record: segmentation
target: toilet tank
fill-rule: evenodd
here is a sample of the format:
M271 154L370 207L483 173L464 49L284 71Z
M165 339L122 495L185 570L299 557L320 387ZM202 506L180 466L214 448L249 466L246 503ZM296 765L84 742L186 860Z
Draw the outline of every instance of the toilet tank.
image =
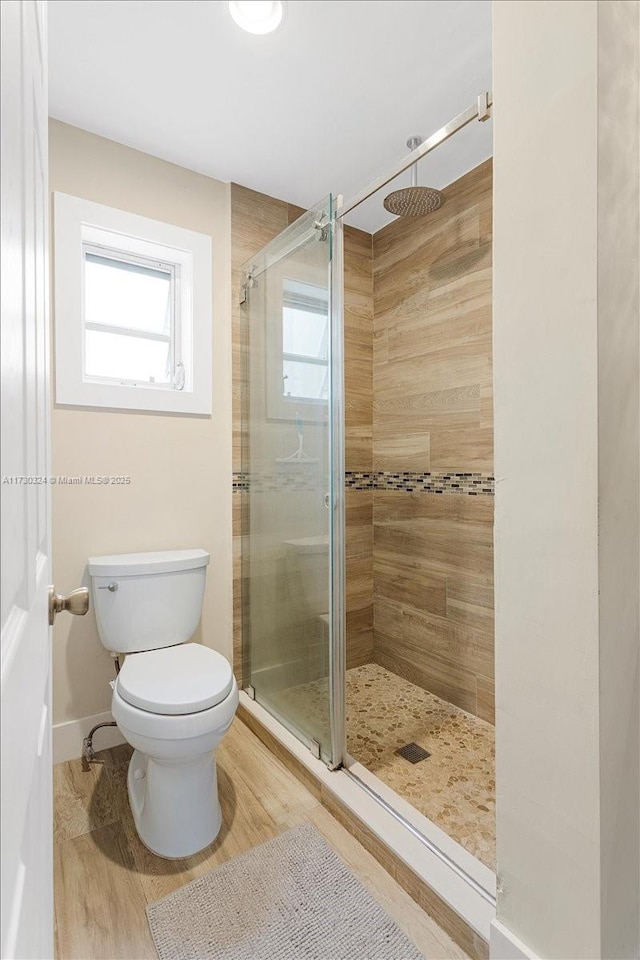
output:
M88 561L88 571L91 578L94 609L101 643L113 653L128 653L152 650L174 645L187 641L195 632L201 615L207 567L211 556L202 549L192 549L91 557Z
M292 583L298 583L301 591L302 612L310 617L326 615L329 610L329 538L327 534L287 540L285 542L287 561Z

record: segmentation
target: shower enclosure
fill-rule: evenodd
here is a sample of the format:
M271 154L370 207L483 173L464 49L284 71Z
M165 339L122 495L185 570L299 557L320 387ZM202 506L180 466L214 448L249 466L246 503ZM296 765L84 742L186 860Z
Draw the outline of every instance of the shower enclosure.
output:
M463 326L458 334L460 350L452 362L453 372L481 370L489 388L468 384L441 390L429 409L420 401L393 407L398 392L409 391L414 374L401 364L416 362L414 336L425 338L421 313L406 321L409 337L393 341L400 386L388 379L382 384L391 400L384 450L374 468L349 468L349 487L379 496L381 557L378 570L382 630L379 648L347 668L345 557L345 430L343 281L344 217L472 121L488 119L492 99L483 93L476 103L411 151L397 166L347 202L331 196L307 211L243 265L241 302L242 412L242 671L244 691L331 768L346 767L346 773L492 904L490 813L481 793L493 790L492 732L486 702L492 698L492 647L482 648L492 616L492 460L477 472L463 464L454 472L415 463L426 417L441 418L440 445L449 461L459 454L451 446L459 429L462 455L468 451L471 418L490 418L490 358L473 355L474 343L491 343L479 311L487 296L486 271L490 269L490 170L469 171L458 193L449 192L433 247L430 289L443 312L433 330L448 331L454 316ZM439 718L445 744L454 741L461 768L452 771L435 758L421 775L409 775L417 743L392 743L400 723L383 713L392 699L406 716ZM383 753L376 737L384 730L390 763L407 764L399 772L414 792L398 790L392 775L384 783L366 778L367 758ZM467 644L468 656L448 692L436 672L443 665L450 646ZM409 240L380 231L373 236L372 259L378 236L382 260L420 240L418 227L409 227ZM433 613L438 651L426 658L417 632ZM422 369L437 370L444 332L438 345L419 358ZM397 262L390 288L416 287L416 271L407 279ZM440 771L433 807L413 802L430 789L430 777ZM465 822L457 824L458 836L447 828L460 797L463 801ZM479 845L464 838L470 823L476 829L478 817L485 816ZM445 555L455 526L468 540ZM485 873L469 867L468 853L483 860ZM364 746L360 755L347 749L346 719L351 712L349 747ZM390 462L400 455L409 459L409 469ZM441 842L439 829L454 839L454 846ZM428 297L423 293L416 309L423 312ZM407 610L407 632L397 624ZM390 435L396 424L407 440ZM446 793L464 783L464 794ZM418 748L417 759L431 756Z
M343 723L341 651L344 647L343 371L341 317L341 227L335 216L335 201L331 196L304 214L247 263L243 269L244 347L242 458L245 493L242 511L243 669L247 691L332 768L342 762ZM312 683L313 700L295 698L296 688Z

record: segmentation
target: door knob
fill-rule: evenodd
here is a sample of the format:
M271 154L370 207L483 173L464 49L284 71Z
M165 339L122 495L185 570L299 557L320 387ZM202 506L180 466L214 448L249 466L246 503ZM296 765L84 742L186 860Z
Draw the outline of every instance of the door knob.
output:
M66 596L56 594L54 586L49 586L48 591L48 599L49 625L53 625L56 615L62 611L66 611L77 616L83 616L89 611L89 590L85 587L81 587L74 590Z

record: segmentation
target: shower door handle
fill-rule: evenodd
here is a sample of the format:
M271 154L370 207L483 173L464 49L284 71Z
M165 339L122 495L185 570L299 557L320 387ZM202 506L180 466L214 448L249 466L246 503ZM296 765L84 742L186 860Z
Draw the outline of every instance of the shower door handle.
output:
M330 494L326 492L323 498L323 502L326 509L330 509Z

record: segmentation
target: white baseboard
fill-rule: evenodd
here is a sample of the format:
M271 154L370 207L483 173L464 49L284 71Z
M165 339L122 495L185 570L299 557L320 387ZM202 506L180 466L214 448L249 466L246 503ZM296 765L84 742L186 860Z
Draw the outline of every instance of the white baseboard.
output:
M490 960L538 960L537 956L507 928L499 921L495 919L491 921L490 936Z
M113 718L110 711L53 725L53 764L75 759L79 759L82 755L83 740L88 734L94 725L104 722L111 722ZM94 740L94 749L98 751L124 743L124 738L117 727L106 727L96 732Z

